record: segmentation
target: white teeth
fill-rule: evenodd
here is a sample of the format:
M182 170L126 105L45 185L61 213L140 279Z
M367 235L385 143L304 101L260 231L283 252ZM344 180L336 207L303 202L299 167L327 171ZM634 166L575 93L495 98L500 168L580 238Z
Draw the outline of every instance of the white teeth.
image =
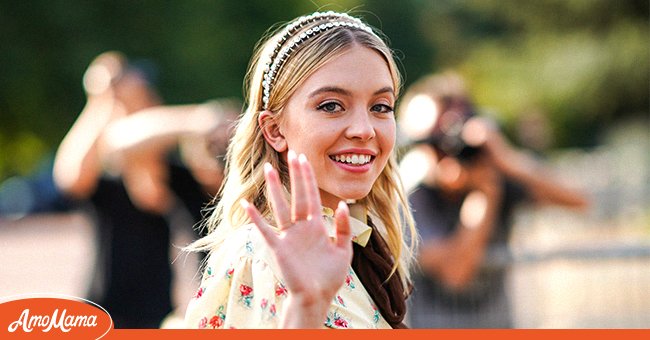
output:
M370 162L371 158L371 156L369 155L357 154L354 154L350 155L336 155L332 157L335 161L347 163L355 165L362 165Z

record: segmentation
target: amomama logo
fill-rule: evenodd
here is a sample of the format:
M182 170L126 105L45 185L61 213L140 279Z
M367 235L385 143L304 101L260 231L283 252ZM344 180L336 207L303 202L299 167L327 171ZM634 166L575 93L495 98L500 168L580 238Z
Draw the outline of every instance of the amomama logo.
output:
M0 338L6 339L31 337L35 336L40 339L47 338L49 334L53 338L60 338L64 334L66 339L99 339L108 333L113 327L113 323L108 313L100 306L90 301L79 298L69 297L62 298L46 297L31 297L11 300L0 304Z

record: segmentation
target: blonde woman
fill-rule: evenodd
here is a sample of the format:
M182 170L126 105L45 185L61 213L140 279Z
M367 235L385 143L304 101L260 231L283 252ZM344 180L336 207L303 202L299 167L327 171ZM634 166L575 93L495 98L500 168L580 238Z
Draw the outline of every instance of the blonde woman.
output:
M261 44L251 63L247 86L247 107L239 121L227 155L227 174L218 202L206 223L211 234L193 244L192 248L210 251L201 286L190 303L186 315L187 326L193 328L404 328L405 301L410 287L408 271L413 245L405 243L404 230L410 232L409 240L415 240L413 223L397 172L394 151L396 128L393 109L400 89L400 78L391 51L377 33L360 20L346 14L331 12L316 13L293 20Z

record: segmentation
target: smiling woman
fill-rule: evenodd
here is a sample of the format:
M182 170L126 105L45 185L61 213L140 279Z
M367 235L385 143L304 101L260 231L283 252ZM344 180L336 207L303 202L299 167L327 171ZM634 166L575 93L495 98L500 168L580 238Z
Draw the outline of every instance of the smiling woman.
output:
M390 50L374 31L359 19L342 13L324 12L297 18L264 42L253 58L249 72L247 108L240 119L227 156L228 173L219 200L206 223L211 234L191 245L190 249L210 251L202 283L186 314L187 327L202 328L400 328L404 327L405 303L410 287L408 271L415 236L410 234L411 246L406 246L403 230L414 231L412 220L396 168L394 151L396 126L393 110L400 86L400 78Z
M280 121L265 124L264 135L276 151L281 153L291 149L306 156L313 168L320 190L322 203L334 210L340 200L351 199L358 200L366 197L388 161L395 143L395 124L393 108L395 99L391 75L384 59L373 50L355 44L342 54L332 59L307 78L290 98L284 108ZM260 121L271 120L275 112L264 111L260 116Z

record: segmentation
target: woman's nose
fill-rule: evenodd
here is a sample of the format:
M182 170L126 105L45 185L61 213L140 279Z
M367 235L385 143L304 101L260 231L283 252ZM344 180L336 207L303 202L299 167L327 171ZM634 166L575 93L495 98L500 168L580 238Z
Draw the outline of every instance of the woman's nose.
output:
M372 119L369 113L364 110L357 110L350 115L350 120L349 125L346 130L346 137L353 139L369 140L375 137L375 128L372 122Z

